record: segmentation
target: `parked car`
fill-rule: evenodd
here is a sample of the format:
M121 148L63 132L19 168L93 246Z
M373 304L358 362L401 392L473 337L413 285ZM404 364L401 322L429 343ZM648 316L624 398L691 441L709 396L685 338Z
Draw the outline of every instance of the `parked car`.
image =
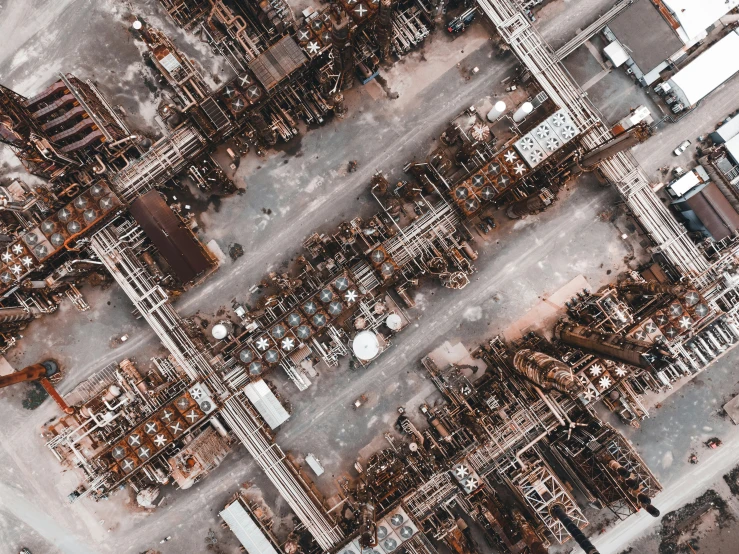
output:
M706 446L712 449L715 449L722 445L722 441L716 437L714 437L709 439L705 442Z
M453 18L449 23L447 29L449 33L455 34L463 32L475 20L477 13L477 7L472 7L467 10L457 17Z
M688 148L691 144L691 140L685 140L673 151L674 155L679 156L688 149Z

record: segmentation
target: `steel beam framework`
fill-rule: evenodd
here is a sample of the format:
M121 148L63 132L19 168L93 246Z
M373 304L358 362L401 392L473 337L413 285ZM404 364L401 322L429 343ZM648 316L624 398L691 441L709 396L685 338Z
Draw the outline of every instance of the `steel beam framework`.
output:
M115 279L191 381L205 382L223 402L220 413L322 549L329 550L343 539L343 534L316 496L291 465L278 445L274 444L263 423L241 390L232 394L212 363L208 360L186 332L184 323L170 303L167 295L136 257L134 247L141 240L139 228L129 223L116 228L109 226L96 233L91 242L92 249Z
M574 120L585 132L582 138L583 145L590 150L611 139L613 135L585 94L566 72L555 53L531 25L518 3L513 0L477 0L479 7L496 27L501 37L508 43L542 88L558 106L568 109ZM709 268L708 259L687 236L685 228L679 224L650 187L648 179L629 152L622 152L600 164L601 171L616 187L629 208L662 253L682 274L698 286L709 282L704 272Z

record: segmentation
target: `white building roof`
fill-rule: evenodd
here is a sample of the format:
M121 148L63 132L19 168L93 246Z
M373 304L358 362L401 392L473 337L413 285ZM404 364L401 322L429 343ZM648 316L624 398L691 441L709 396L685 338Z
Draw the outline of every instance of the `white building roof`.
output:
M254 406L270 428L274 429L289 419L289 414L282 405L266 383L262 379L249 383L244 389L246 396Z
M310 453L305 458L306 462L311 468L318 477L323 474L325 470L319 460L315 456L314 454Z
M688 40L686 42L690 42L704 34L707 28L734 8L739 6L739 0L662 0L662 2L672 13L683 29Z
M250 515L241 504L238 499L227 506L220 514L222 518L228 525L241 544L249 554L278 554L275 549L254 521Z
M604 52L609 59L613 63L614 67L619 67L628 60L630 56L625 50L619 41L616 40L610 43L604 48Z
M736 135L725 143L725 147L728 153L735 163L739 164L739 135Z
M735 32L730 32L729 34L713 45L672 77L670 81L680 88L691 106L695 104L739 71L739 35Z
M680 197L700 183L700 181L695 171L691 170L682 176L673 183L669 187L675 196Z

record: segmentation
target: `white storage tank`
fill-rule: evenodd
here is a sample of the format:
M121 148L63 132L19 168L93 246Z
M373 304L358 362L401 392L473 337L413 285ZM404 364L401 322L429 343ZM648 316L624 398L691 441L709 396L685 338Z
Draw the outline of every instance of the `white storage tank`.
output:
M374 332L367 330L358 333L354 338L352 344L352 349L357 358L363 361L369 361L375 358L379 354L380 348L379 342Z
M221 321L213 326L211 333L213 337L217 340L222 340L226 338L233 330L233 325L228 321Z
M499 117L505 113L507 107L505 101L500 100L495 103L492 109L488 112L487 116L486 116L488 120L492 122L496 121Z
M519 123L523 121L533 110L533 104L528 101L522 104L516 111L513 115L514 122Z

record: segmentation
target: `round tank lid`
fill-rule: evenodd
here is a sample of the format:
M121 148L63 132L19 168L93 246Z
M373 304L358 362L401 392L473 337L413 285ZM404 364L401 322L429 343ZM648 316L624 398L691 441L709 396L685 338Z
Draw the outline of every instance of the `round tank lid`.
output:
M388 328L394 331L399 331L402 325L402 321L401 316L395 313L390 313L387 317L385 322Z
M359 332L354 338L352 344L353 353L361 360L369 361L376 357L379 353L379 342L374 332L368 330Z
M253 361L249 366L249 373L255 375L261 373L262 369L262 364L257 361Z
M272 364L276 363L279 359L279 355L277 351L273 349L270 349L265 353L264 358L268 363Z
M287 331L283 325L277 324L272 328L271 332L272 336L278 339L280 339L284 337Z
M507 106L505 102L501 100L500 100L496 102L494 106L496 111L500 111L501 112L505 111Z
M226 326L220 323L215 325L212 329L212 335L215 339L220 340L225 339L228 335L228 330Z
M370 257L374 263L381 263L385 258L385 254L382 250L376 249L378 250L373 251Z
M143 26L142 22L139 20L135 20L132 25L133 29L136 30L141 30Z
M488 166L486 172L489 176L497 176L501 171L501 166L499 162L493 161Z
M519 109L523 112L527 114L532 112L533 110L533 104L528 101L523 103Z

